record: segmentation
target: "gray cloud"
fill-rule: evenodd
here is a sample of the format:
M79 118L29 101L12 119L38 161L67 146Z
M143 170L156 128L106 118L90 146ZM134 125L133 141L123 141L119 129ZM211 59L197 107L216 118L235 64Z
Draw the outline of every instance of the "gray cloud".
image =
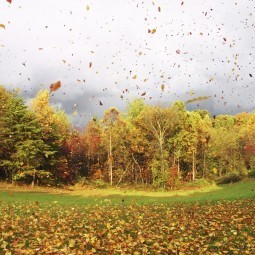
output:
M4 1L0 2L1 22L6 25L6 29L0 31L0 63L1 83L10 88L20 88L23 96L28 100L34 97L40 89L48 89L51 83L61 79L62 87L51 96L51 102L65 110L77 124L82 125L93 115L101 116L108 107L115 106L124 111L127 101L141 96L148 103L154 104L171 105L174 100L186 100L201 96L212 96L207 100L186 105L189 109L204 108L215 114L232 114L242 111L251 111L254 107L254 81L255 73L254 6L252 1L246 0L233 2L217 0L213 1L200 0L196 1L186 0L182 6L179 1L158 0L154 5L149 1L132 1L120 0L100 1L64 0L60 2L56 0L34 1L19 0L10 5ZM154 34L148 33L148 29L157 29ZM73 116L74 104L77 112ZM163 93L161 87L163 83L165 88ZM145 97L140 95L146 91ZM160 5L161 12L157 11ZM86 10L87 5L91 8Z

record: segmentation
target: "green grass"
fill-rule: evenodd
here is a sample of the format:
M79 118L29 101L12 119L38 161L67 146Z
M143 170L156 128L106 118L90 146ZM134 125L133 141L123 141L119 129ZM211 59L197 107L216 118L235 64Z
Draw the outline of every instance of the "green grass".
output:
M247 198L255 198L255 179L250 179L245 181L237 183L215 186L205 188L198 190L164 192L151 192L114 189L83 189L71 191L61 194L56 194L52 192L33 191L9 190L0 187L0 202L20 202L24 203L29 202L52 203L62 205L77 205L110 204L148 204L161 203L166 204L171 203L202 202L200 203L211 202L222 200L229 200Z

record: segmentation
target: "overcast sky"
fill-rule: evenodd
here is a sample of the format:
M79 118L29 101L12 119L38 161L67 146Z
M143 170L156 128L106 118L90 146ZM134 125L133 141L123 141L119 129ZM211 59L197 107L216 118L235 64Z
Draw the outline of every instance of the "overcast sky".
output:
M0 84L11 89L18 89L27 102L37 94L40 89L49 89L50 85L59 80L63 84L60 89L51 94L51 103L60 107L66 111L77 125L82 125L95 115L101 117L106 109L113 106L125 111L127 99L144 98L147 103L168 106L176 100L185 101L206 95L209 99L186 104L189 109L200 108L207 109L213 114L233 114L243 111L253 111L255 107L255 2L251 0L186 0L182 1L172 0L139 1L117 0L13 0L11 4L4 0L0 0L0 23L6 28L0 27Z

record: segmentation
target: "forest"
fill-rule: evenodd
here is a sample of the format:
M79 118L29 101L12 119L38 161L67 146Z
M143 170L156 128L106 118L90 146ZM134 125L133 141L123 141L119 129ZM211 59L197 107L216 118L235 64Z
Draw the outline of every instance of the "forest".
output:
M8 90L1 85L0 93L0 178L5 181L37 185L72 185L82 180L90 181L95 180L101 180L110 185L131 184L146 184L159 188L174 189L183 182L188 182L203 179L224 183L238 181L245 178L255 176L255 113L242 112L234 116L230 115L223 115L211 116L207 110L199 110L187 111L185 102L177 101L170 106L148 105L141 98L128 103L127 111L121 112L115 107L109 108L101 119L94 117L88 122L85 128L78 128L73 125L66 113L50 104L50 92L46 90L40 90L29 105L14 91Z

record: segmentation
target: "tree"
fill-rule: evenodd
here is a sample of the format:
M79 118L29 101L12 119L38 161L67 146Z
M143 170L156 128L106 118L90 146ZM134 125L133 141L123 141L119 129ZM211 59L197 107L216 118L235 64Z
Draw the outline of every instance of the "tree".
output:
M105 112L103 119L103 122L104 132L108 138L108 159L109 171L110 183L112 187L113 181L113 153L112 151L113 143L112 139L113 135L113 129L116 124L120 122L120 112L115 108L113 107L111 108Z
M49 172L42 169L42 166L48 156L52 154L47 144L45 144L42 138L42 130L33 113L29 111L23 100L13 93L6 91L4 88L0 87L0 97L3 104L1 108L0 122L1 126L0 139L1 143L0 164L5 172L5 177L13 182L15 180L20 180L31 181L32 185L34 185L35 180L44 176L49 176Z
M151 146L155 146L154 156L151 162L150 166L152 170L153 180L154 185L159 186L165 186L168 178L168 170L169 166L168 157L169 156L166 144L167 140L171 136L174 129L176 118L175 112L170 108L163 108L158 106L154 107L148 106L143 109L136 121L136 125L140 130L140 132L145 134L146 139L151 142Z
M61 181L66 182L72 171L68 167L68 152L65 148L65 142L68 138L70 134L70 122L68 118L64 112L58 109L55 110L50 104L50 100L49 91L43 90L39 91L35 98L32 100L31 109L34 113L38 122L40 123L42 130L43 136L43 140L49 147L53 153L49 157L47 161L44 166L45 169L49 169L52 175L52 182Z

